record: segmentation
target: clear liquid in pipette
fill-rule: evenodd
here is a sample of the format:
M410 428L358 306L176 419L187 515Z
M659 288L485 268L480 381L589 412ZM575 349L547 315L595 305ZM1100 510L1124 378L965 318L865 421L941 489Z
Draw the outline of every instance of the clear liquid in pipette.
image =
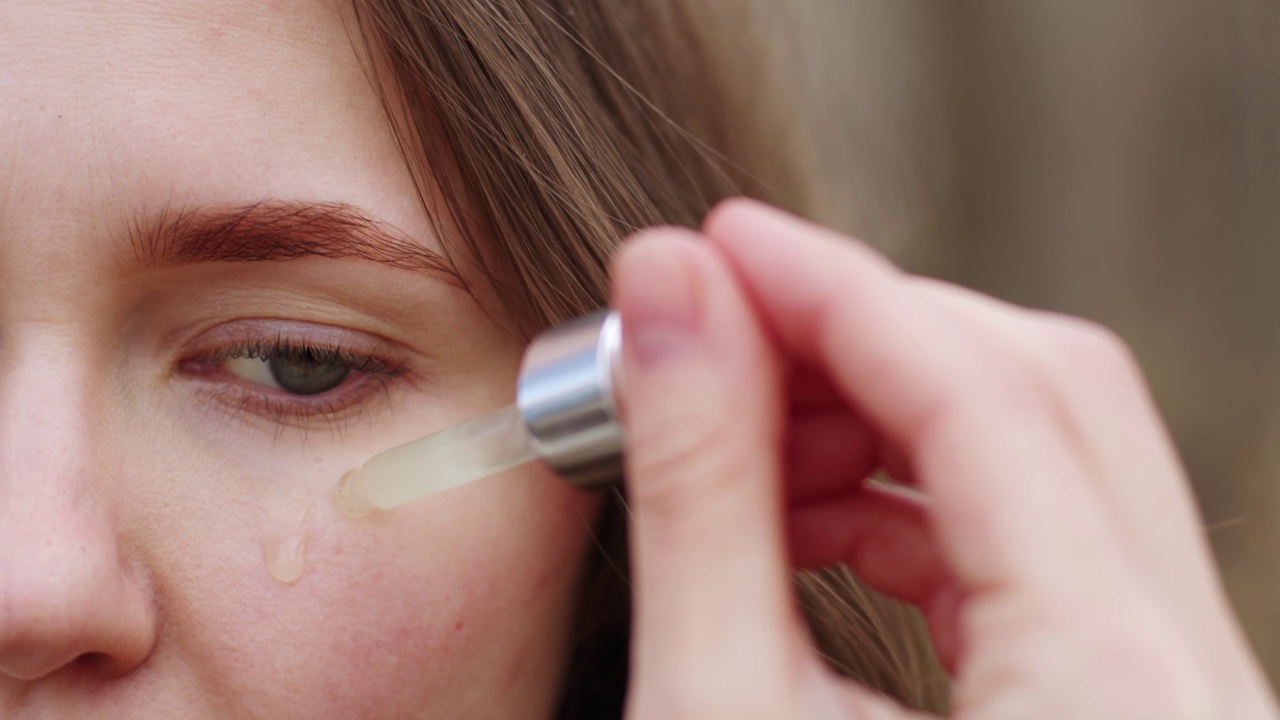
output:
M534 459L537 455L529 445L523 420L513 404L376 455L359 468L344 475L337 489L337 505L348 516L362 516L376 509L389 509L434 493L471 482Z

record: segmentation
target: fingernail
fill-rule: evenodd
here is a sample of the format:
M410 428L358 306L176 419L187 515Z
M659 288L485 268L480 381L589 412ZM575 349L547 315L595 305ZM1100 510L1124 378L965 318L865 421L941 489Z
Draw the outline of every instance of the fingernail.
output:
M639 239L626 249L619 262L617 282L617 304L623 320L623 353L640 366L655 366L684 353L698 333L701 313L700 286L688 245L691 240L665 235Z

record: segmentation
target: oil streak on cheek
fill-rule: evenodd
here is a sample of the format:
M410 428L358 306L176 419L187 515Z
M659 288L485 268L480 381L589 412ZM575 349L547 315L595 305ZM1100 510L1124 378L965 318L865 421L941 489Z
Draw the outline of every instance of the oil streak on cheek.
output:
M298 580L304 572L306 548L311 532L311 528L314 512L314 502L308 501L300 515L293 518L292 522L271 530L261 542L262 554L268 573L276 580L285 584L290 584Z

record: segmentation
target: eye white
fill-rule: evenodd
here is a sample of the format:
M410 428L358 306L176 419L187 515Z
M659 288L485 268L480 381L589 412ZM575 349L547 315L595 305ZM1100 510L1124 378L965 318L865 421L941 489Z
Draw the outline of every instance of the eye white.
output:
M256 358L235 358L225 362L222 367L227 372L245 381L272 389L284 391L283 387L277 382L267 360Z

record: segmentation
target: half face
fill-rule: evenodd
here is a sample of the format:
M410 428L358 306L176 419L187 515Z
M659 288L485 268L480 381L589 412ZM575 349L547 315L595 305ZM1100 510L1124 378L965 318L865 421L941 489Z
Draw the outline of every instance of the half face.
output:
M520 347L439 260L447 238L432 231L337 5L324 2L8 2L0 5L0 714L7 718L241 718L538 717L553 705L592 504L546 473L518 469L380 516L347 520L330 501L338 477L370 455L510 401ZM306 555L294 582L274 580L267 566Z

